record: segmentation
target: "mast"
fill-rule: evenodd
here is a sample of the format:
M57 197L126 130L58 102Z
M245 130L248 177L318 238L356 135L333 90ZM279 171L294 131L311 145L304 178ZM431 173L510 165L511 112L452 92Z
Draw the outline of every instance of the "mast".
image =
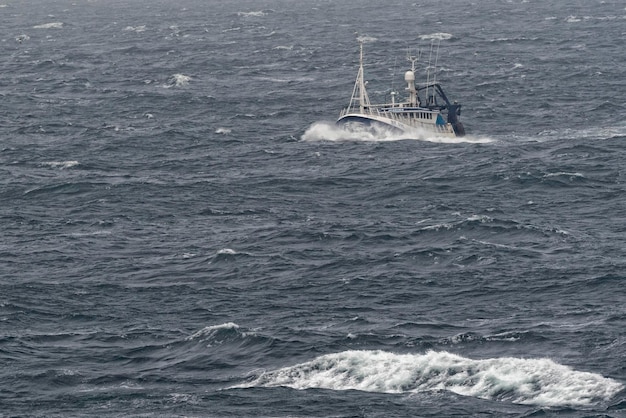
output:
M350 99L350 103L347 108L353 111L357 106L357 101L360 113L364 113L366 108L370 106L370 100L365 89L366 84L364 75L363 66L363 40L359 39L360 46L359 63L359 71L356 77L356 81L354 84L354 89L352 89L352 96Z
M360 48L360 54L359 69L353 91L349 106L350 109L357 107L357 101L360 113L364 113L366 108L370 106L370 101L366 89L366 83L364 79L363 40L359 38Z
M434 66L432 66L432 56L434 45L434 39L431 39L431 45L429 59L427 70L426 96L427 105L432 105L434 104L433 100L436 93L435 87L437 74L437 68L439 52L441 41L439 38L436 51L436 55L435 59ZM431 84L430 77L430 72L432 68L433 74L433 80ZM430 89L432 85L432 94L431 96Z
M439 52L441 41L441 39L439 39L438 42L438 46L437 46L435 62L434 69L433 80L433 84L436 84L437 70L438 60Z
M434 43L434 40L431 39L431 43L429 56L427 69L427 73L426 94L426 104L429 105L431 104L429 89L430 87L430 74L432 59L432 55Z
M363 59L363 39L359 40L360 47L359 76L358 78L360 82L359 87L359 94L360 112L363 113L364 111L365 86L364 76Z

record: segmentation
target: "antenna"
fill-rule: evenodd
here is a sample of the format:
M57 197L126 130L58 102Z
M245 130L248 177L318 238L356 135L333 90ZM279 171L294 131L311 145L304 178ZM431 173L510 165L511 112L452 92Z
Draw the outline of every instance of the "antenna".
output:
M396 94L394 82L395 82L395 77L397 66L397 57L395 57L394 62L391 81L391 92L392 104L395 105L395 96Z
M433 85L436 84L437 68L438 59L440 46L441 40L441 38L439 38L438 43L436 54L435 64L433 72L434 72L433 79Z
M427 73L426 94L426 100L427 104L429 103L429 99L430 97L429 93L430 79L430 72L431 68L432 56L434 40L431 39L431 42L429 56L427 68Z
M364 80L363 57L363 42L364 44L363 38L359 39L360 49L360 67L359 71L360 75L359 96L360 108L361 113L363 113L364 109L364 99L365 87Z
M421 52L418 48L417 55L415 55L417 56L411 55L411 50L409 46L407 49L407 60L411 62L411 71L415 71L415 64L420 58Z

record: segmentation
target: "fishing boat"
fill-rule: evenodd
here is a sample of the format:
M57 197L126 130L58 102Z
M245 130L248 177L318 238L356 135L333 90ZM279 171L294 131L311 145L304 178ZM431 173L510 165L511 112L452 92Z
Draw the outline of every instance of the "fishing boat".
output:
M341 111L340 116L336 123L347 129L364 129L376 131L385 131L408 136L424 131L431 132L439 136L460 137L465 135L465 128L459 119L461 112L461 104L449 100L440 84L436 80L436 58L433 74L434 79L430 80L431 65L427 65L427 82L419 84L415 84L416 63L420 58L409 54L407 58L411 63L411 69L405 72L404 80L407 84L406 90L408 94L404 99L396 101L397 92L391 91L391 103L377 104L372 104L367 93L364 74L363 43L360 40L360 60L359 69L351 98L348 106Z

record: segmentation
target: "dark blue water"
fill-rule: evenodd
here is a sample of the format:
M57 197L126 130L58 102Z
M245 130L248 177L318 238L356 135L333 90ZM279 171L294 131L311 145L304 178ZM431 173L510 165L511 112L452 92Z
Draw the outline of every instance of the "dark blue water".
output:
M0 416L388 417L393 416L626 416L626 346L626 172L625 4L616 0L563 2L505 0L432 2L315 1L6 1L0 10ZM373 102L401 86L407 47L427 49L441 39L437 75L451 99L461 101L468 137L452 140L425 134L412 138L345 133L332 124L350 97L358 63L357 33L365 39L366 78Z

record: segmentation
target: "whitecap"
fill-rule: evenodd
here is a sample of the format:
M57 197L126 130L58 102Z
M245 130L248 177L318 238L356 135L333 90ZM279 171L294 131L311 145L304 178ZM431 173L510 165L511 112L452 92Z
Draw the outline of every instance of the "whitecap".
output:
M249 12L238 12L237 15L241 17L261 17L266 15L267 13L263 11L253 11Z
M291 81L290 79L285 78L265 77L254 77L258 80L266 81L274 83L287 83Z
M42 162L41 165L53 168L68 169L76 166L79 165L79 162L74 160L69 160L71 161L56 161Z
M189 341L199 338L202 338L214 335L217 332L221 330L235 330L239 329L239 325L235 323L231 322L227 322L227 323L205 327L185 339Z
M238 254L233 249L227 248L223 248L225 249L221 249L216 253L218 254L222 254L233 255Z
M621 383L594 373L577 371L546 358L528 359L506 357L476 360L445 352L428 351L424 354L396 354L379 350L375 351L350 351L319 356L311 361L273 371L263 373L251 382L236 387L272 387L283 386L298 389L319 388L333 390L356 390L381 393L415 393L444 390L465 396L524 404L548 406L566 406L585 405L608 400L625 387Z
M111 235L111 231L105 230L94 230L96 231L84 232L75 232L68 235L71 237L81 237L100 236Z
M139 26L128 26L123 29L125 31L130 31L138 33L144 32L146 29L146 25L141 25Z
M183 74L173 74L168 80L165 86L163 87L169 88L174 87L178 88L187 86L191 80L191 77Z
M360 42L367 43L372 43L377 41L379 39L371 36L362 35L364 36L360 36L356 39Z
M35 29L60 29L62 28L64 24L61 22L52 22L50 23L42 24L34 26L32 27Z
M491 222L494 220L490 217L485 215L472 215L466 219L469 222L478 222L482 223Z
M447 40L452 39L453 35L449 33L438 32L436 33L421 35L419 37L420 39L425 40Z
M544 174L544 178L555 177L568 177L571 179L578 177L576 178L585 178L584 174L583 174L579 172L558 172L554 173L549 173L545 175Z
M215 130L215 133L219 134L223 134L226 135L231 133L231 129L222 127L220 127Z
M443 223L439 224L431 225L425 227L420 230L425 231L439 231L443 229L447 230L451 230L455 226L453 224L447 223Z

